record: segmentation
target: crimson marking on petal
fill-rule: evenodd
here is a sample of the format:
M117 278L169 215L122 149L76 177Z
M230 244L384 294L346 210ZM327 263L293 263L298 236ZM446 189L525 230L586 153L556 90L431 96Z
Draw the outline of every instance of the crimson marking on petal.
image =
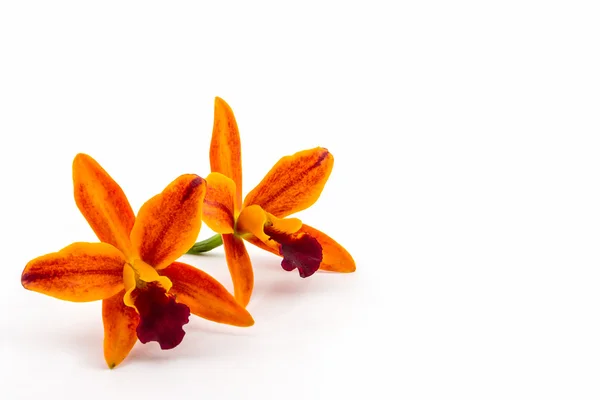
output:
M204 179L200 177L196 177L189 183L181 199L181 203L183 203L189 199L193 193L196 188L201 185L204 180Z
M134 303L140 315L140 321L136 330L139 340L143 343L154 341L158 342L162 350L172 349L180 344L186 332L181 327L189 322L190 309L184 304L177 303L174 297L168 295L162 287L155 283L148 283L146 287L141 289L135 289L132 294L134 298Z
M23 283L30 283L42 279L69 279L73 275L80 275L82 271L72 270L65 270L39 272L37 269L32 271L23 273L21 279ZM122 270L114 270L98 269L96 270L86 270L86 275L90 276L95 275L109 275L117 277L122 276ZM49 262L44 264L40 263L35 267L39 267L48 265L52 265L54 264Z
M297 268L301 277L304 278L311 276L318 270L323 257L322 252L322 247L315 238L303 232L290 235L282 233L271 231L267 228L266 233L274 240L280 244L280 252L283 257L281 265L284 270L291 271Z
M155 260L157 256L157 247L159 243L163 241L168 232L170 228L170 225L165 225L157 236L155 241L154 241L153 245L148 246L147 252L144 258L149 264L154 265L153 260ZM189 182L179 202L182 207L189 199L193 194L195 188L196 188L204 182L204 179L198 176ZM170 252L173 246L168 246L160 253L162 254ZM171 218L175 218L172 213Z
M309 170L309 171L312 169L317 167L321 165L321 164L329 154L329 153L326 148L325 150L321 155L314 165Z
M204 202L206 204L219 209L225 213L230 219L233 223L234 219L234 216L231 209L230 209L223 204L222 203L208 200L205 199Z

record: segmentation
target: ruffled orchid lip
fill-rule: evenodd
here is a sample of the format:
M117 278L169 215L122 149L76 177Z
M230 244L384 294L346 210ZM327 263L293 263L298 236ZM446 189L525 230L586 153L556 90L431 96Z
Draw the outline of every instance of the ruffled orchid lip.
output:
M181 327L189 322L190 310L188 306L176 302L174 296L167 294L164 288L155 282L147 284L145 288L137 288L133 291L132 296L140 317L140 321L136 329L138 339L144 344L150 341L157 341L163 350L171 349L179 345L185 336L185 332Z
M140 318L136 331L138 339L144 344L150 341L157 341L163 350L175 348L182 340L185 334L182 328L189 320L190 310L188 306L176 302L174 296L168 292L172 287L171 279L159 275L155 269L141 260L135 260L134 262L125 266L123 273L123 278L126 290L123 300L126 305L135 308Z
M305 233L301 233L288 234L272 231L267 227L264 232L273 240L279 243L280 247L280 253L283 257L281 264L282 268L287 271L291 271L297 268L299 272L300 277L305 278L311 276L318 270L323 258L322 247L316 239Z
M291 271L297 268L301 277L305 278L311 276L318 270L323 259L323 249L319 242L313 237L307 233L300 231L303 225L298 218L279 218L267 212L258 205L251 205L243 209L237 220L235 229L237 234L250 240L255 237L264 245L284 257L281 265L284 270Z

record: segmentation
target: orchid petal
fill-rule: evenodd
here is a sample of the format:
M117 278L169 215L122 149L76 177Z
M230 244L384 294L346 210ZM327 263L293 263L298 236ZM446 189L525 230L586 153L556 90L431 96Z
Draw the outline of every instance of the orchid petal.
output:
M282 157L264 178L246 197L244 201L244 206L259 205L266 211L277 217L282 218L307 208L317 201L333 168L333 157L326 148L318 148L302 151L290 156Z
M58 252L48 254L37 258L29 262L23 271L21 281L25 288L34 291L64 300L76 302L85 302L99 300L111 297L123 289L123 268L126 261L124 255L117 249L108 243L87 243L79 242L70 245Z
M159 272L169 278L173 284L170 292L176 296L177 301L187 305L192 313L206 319L216 322L245 327L253 325L254 322L251 316L220 283L206 273L185 263L175 262Z
M135 217L130 205L122 189L100 165L91 157L85 154L78 154L73 161L73 178L75 203L96 234L100 241L111 244L124 253L128 257L132 255L130 233L135 221Z
M200 230L202 214L202 203L205 195L206 187L206 181L197 175L189 174L178 177L159 194L147 201L141 208L131 233L132 244L142 260L157 269L164 268L181 256L193 245L198 236Z

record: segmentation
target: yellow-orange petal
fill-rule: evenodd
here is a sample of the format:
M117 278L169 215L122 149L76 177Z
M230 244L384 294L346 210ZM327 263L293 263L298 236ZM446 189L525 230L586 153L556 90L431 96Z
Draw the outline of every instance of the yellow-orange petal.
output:
M175 262L159 272L169 278L173 284L170 293L175 294L177 302L187 305L192 313L206 319L221 323L244 327L253 325L254 321L246 309L236 302L233 296L217 281L206 273L189 265L179 262Z
M164 268L185 253L195 242L200 231L202 214L202 204L206 189L206 181L199 176L191 174L187 174L179 177L166 187L163 191L146 202L141 208L131 233L132 244L140 259L157 269Z
M237 302L244 307L249 303L253 289L254 279L252 264L242 239L231 234L223 234L222 238L228 267L231 275L234 288L234 296Z
M252 206L244 207L237 218L235 227L236 233L245 237L252 235L264 242L268 244L269 238L264 232L264 226L267 222L267 214L259 205L253 205Z
M243 239L260 248L264 250L272 253L278 256L281 256L280 252L280 248L278 244L274 242L274 245L268 245L256 237L252 235L248 235L250 236L244 236Z
M333 239L322 232L305 224L304 223L299 232L305 232L318 241L322 248L323 255L323 259L319 268L321 270L337 272L354 272L356 268L355 262L349 252L341 245Z
M235 117L231 108L222 98L215 97L214 122L210 150L210 163L212 172L218 172L232 179L236 187L235 203L237 209L241 209L242 191L242 180L241 149L240 138L237 124Z
M104 355L107 365L112 369L123 361L127 356L137 341L136 329L139 322L139 316L134 309L125 305L123 301L124 289L122 291L107 299L103 300L102 307L102 313L104 328Z
M83 302L99 300L111 297L123 289L123 268L126 261L124 256L118 249L107 243L80 243L71 244L58 252L45 255L37 258L29 262L23 271L21 281L23 286L27 289L60 299L75 302Z
M281 218L305 209L315 203L322 191L333 167L333 157L326 148L317 148L303 151L281 158L264 178L246 197L244 201L244 206L259 205L266 211Z
M111 244L129 257L131 253L130 233L135 221L135 215L122 189L100 165L91 157L85 154L78 154L73 161L73 178L75 203L96 234L100 241Z
M298 231L302 225L301 219L293 218L280 219L267 212L257 205L251 205L243 208L236 222L236 232L240 235L245 237L249 235L253 235L267 245L277 249L278 245L265 233L265 229L268 228L282 233L291 234Z
M233 233L235 221L235 210L234 199L236 195L235 188L235 183L229 178L222 174L213 172L206 177L207 187L206 194L203 205L202 219L211 229L217 233L224 234Z

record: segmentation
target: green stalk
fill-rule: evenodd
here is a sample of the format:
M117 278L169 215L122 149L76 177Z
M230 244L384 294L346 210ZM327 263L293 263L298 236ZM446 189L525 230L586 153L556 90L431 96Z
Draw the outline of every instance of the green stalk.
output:
M217 247L221 246L223 243L222 238L220 234L215 235L202 241L195 243L187 252L187 254L198 255L202 253L210 251Z

